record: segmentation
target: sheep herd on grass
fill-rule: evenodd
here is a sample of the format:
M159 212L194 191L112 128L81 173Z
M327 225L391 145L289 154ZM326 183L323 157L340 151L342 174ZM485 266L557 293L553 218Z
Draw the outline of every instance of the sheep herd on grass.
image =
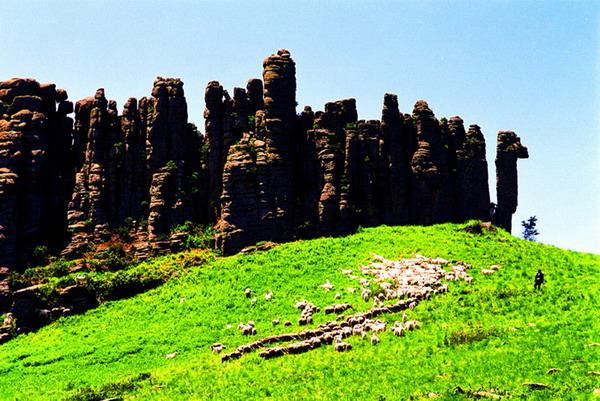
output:
M339 314L353 307L347 303L340 303L327 306L323 309L326 314L337 314L336 319L319 325L315 328L264 337L250 343L241 345L231 352L222 356L222 362L237 359L246 354L260 349L259 356L268 359L289 354L300 354L327 345L333 345L336 352L351 351L352 345L344 340L352 336L358 336L369 340L373 346L380 342L379 333L385 332L388 322L376 318L384 315L404 311L401 321L395 321L390 327L390 331L397 336L404 336L406 332L420 328L421 323L416 320L407 320L406 311L414 308L419 302L430 298L432 294L440 294L448 291L448 285L443 280L449 281L464 280L471 283L472 278L467 272L472 266L463 262L450 262L441 258L430 258L418 255L414 258L395 261L373 254L374 262L360 268L360 272L370 278L355 276L352 270L344 269L342 273L359 282L361 286L360 292L361 298L365 301L373 300L373 305L369 310L345 316ZM298 322L300 326L313 324L313 315L320 312L320 308L306 300L296 302L295 306L301 313ZM238 329L245 335L256 335L256 329L252 321L239 324ZM330 292L335 287L329 280L318 287ZM217 354L226 348L223 344L216 343L210 348ZM482 274L489 274L487 270L494 272L498 270L499 266L492 266L488 269L482 269ZM247 288L245 294L249 299L252 295L251 288ZM270 290L264 298L270 300L274 294ZM347 293L356 293L356 288L348 288ZM286 321L284 326L290 326L292 322ZM279 324L279 320L274 319L273 325ZM334 298L341 298L339 291ZM372 283L376 284L376 290L373 289Z

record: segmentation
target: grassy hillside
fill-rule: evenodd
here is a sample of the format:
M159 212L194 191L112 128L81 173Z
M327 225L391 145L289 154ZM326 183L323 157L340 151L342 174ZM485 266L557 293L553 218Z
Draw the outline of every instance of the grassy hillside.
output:
M23 336L0 346L0 400L101 400L115 397L125 400L385 400L426 399L431 391L443 399L468 399L475 391L493 389L503 399L570 400L588 399L600 384L600 376L589 375L589 371L600 371L600 347L585 345L600 342L600 256L577 253L514 238L503 232L479 235L466 233L462 226L448 224L430 227L384 227L364 229L354 235L342 238L327 238L284 244L265 252L218 259L181 276L156 289L126 300L109 302L83 315L65 318L33 334ZM336 290L357 310L366 310L372 305L344 289L359 286L340 269L355 269L371 260L371 251L393 260L418 254L472 263L473 283L451 282L449 292L421 303L408 315L422 322L422 328L399 338L386 331L376 347L358 337L349 338L354 350L338 354L329 346L306 353L264 361L255 353L224 364L208 349L213 342L223 342L229 351L250 340L235 328L240 321L255 320L259 336L297 330L298 311L293 307L296 300L307 299L321 307L333 303ZM533 276L539 267L545 272L547 284L541 292L533 292ZM503 267L492 276L483 276L478 270L497 263ZM270 325L273 318L295 322L292 328ZM244 288L250 287L258 300L254 306L244 295ZM539 382L550 386L543 390L531 390L524 382ZM328 293L317 287L328 279L336 288ZM322 312L314 315L315 325L329 319ZM268 302L262 295L272 289L274 297ZM559 373L547 374L550 368L559 368ZM176 357L168 360L164 355L176 352ZM400 318L396 315L387 315L386 321Z

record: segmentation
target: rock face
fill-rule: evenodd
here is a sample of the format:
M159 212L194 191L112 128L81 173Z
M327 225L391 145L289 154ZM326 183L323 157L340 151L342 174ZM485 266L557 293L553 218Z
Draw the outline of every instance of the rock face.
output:
M188 220L198 220L199 209L205 209L205 206L194 204L194 195L200 188L200 150L202 139L192 125L188 123L187 107L182 80L158 77L154 83L153 96L151 109L153 111L148 120L148 133L146 144L147 176L150 177L148 228L150 241L166 234L167 235L172 227Z
M182 83L179 79L159 77L155 80L151 98L141 98L138 106L135 98L127 99L122 116L117 115L115 102L106 100L103 88L99 89L95 96L77 102L75 109L76 116L75 129L76 147L85 150L83 158L79 158L73 193L69 205L67 222L71 236L63 255L71 257L81 255L94 240L107 238L111 231L124 225L128 221L147 221L148 240L153 241L168 235L172 227L188 220L199 220L205 207L197 203L201 183L200 150L202 140L194 126L187 122L187 106ZM137 229L146 229L141 224Z
M359 121L355 98L329 102L319 112L306 105L301 113L296 115L296 66L288 50L281 50L263 60L263 77L250 79L245 88L234 88L231 96L218 81L210 81L205 89L204 138L189 121L182 81L176 78L156 78L150 97L128 99L120 116L115 102L107 99L103 89L73 105L64 90L29 79L16 79L0 82L0 311L11 302L7 279L9 269L23 269L48 252L74 258L123 227L148 243L140 249L162 254L181 241L171 235L173 227L188 221L217 227L216 247L230 254L258 241L282 241L321 235L341 235L362 226L385 224L427 224L490 218L490 201L484 136L476 124L465 131L461 117L438 120L426 101L417 101L411 114L401 113L396 94L384 95L381 120ZM517 205L516 159L528 156L515 133L503 131L498 135L497 178L498 204L493 221L507 229ZM68 115L75 111L74 122Z
M454 184L456 221L464 221L470 219L488 220L490 216L490 204L485 142L479 126L471 125L465 135L462 119L454 116L450 121L450 132L454 140L449 142L455 146L455 158L454 162L455 176Z
M4 277L7 273L4 268L22 265L34 254L38 255L49 252L56 252L61 247L66 228L66 208L73 181L74 160L72 150L72 121L67 115L73 111L73 104L68 101L66 91L56 88L54 84L40 84L33 79L14 79L0 83L0 304L6 287Z
M122 137L119 128L115 102L106 100L104 89L98 89L94 97L87 98L76 103L76 129L75 134L79 139L80 146L85 148L83 161L76 175L74 189L67 215L68 227L72 234L72 238L66 253L73 256L78 255L87 250L88 242L92 240L93 236L107 236L109 227L117 223L118 200L120 188L119 182L122 176L120 169L122 158Z
M260 219L265 231L269 232L272 240L279 241L291 240L293 231L291 226L292 218L292 162L292 148L295 144L294 131L296 119L296 87L295 64L287 50L279 50L277 54L267 57L263 62L264 102L264 118L266 178L263 188Z
M513 131L499 131L497 139L496 174L497 180L497 204L493 220L495 224L510 232L512 227L512 215L515 213L518 203L517 159L529 158L528 149L522 145L519 137Z

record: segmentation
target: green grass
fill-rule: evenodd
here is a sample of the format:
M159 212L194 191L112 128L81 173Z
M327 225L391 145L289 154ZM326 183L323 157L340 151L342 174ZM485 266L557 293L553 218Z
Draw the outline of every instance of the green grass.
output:
M0 346L0 400L101 400L114 397L130 400L385 400L427 399L429 392L439 393L441 399L467 399L471 391L495 389L504 399L565 400L591 399L594 388L600 388L600 379L586 372L600 370L600 347L584 347L587 343L600 342L600 257L519 240L504 233L477 235L465 233L459 225L448 224L430 227L383 227L364 229L354 235L341 238L327 238L284 244L265 252L221 258L174 278L163 286L128 299L108 302L85 314L62 319L33 334L23 336ZM354 350L338 354L329 346L306 353L264 361L255 353L225 364L208 347L216 341L225 343L230 351L250 338L242 337L235 327L241 321L255 320L260 337L290 330L281 326L271 327L272 318L296 322L300 314L292 307L295 301L305 298L321 307L333 303L336 290L359 311L371 306L344 289L358 284L339 271L370 262L370 251L394 260L419 254L465 261L473 264L473 283L450 283L450 292L421 303L408 315L422 321L422 328L401 338L386 332L380 336L381 342L376 347L359 338L349 338ZM539 267L545 272L547 282L542 292L533 292L533 276ZM493 276L483 276L478 270L497 263L503 267ZM550 387L545 390L532 390L522 384L526 382L542 382ZM250 287L259 301L254 307L244 295L244 288ZM329 279L337 288L327 293L317 286ZM323 313L315 314L315 325L328 319ZM275 296L267 302L262 295L270 289ZM165 359L166 353L178 352L175 359ZM561 368L559 373L547 375L549 368ZM466 391L466 395L456 394L457 386ZM388 321L399 317L390 314Z
M204 264L215 259L215 251L204 249L195 249L188 252L181 252L158 257L137 263L130 259L112 257L107 259L91 259L75 261L68 261L61 259L44 266L26 269L23 273L13 272L9 278L12 288L18 289L36 285L41 285L33 292L49 307L59 306L59 294L60 290L73 285L80 279L84 280L89 290L99 302L127 297L158 286L179 275L184 274L188 268ZM81 269L71 271L78 263L83 264Z

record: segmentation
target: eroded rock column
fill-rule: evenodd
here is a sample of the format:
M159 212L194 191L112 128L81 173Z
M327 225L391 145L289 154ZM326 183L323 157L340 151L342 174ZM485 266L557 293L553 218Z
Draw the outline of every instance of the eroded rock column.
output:
M292 191L293 187L292 176L292 157L293 135L295 126L296 90L295 65L288 50L279 50L277 54L267 57L263 63L264 101L265 112L266 148L268 171L268 183L265 187L266 212L260 216L265 235L276 241L284 241L292 238Z
M512 216L516 211L518 203L518 191L517 160L528 158L529 156L527 148L521 144L520 138L512 131L499 131L497 139L496 171L497 183L497 204L493 220L495 224L510 232L512 228Z

